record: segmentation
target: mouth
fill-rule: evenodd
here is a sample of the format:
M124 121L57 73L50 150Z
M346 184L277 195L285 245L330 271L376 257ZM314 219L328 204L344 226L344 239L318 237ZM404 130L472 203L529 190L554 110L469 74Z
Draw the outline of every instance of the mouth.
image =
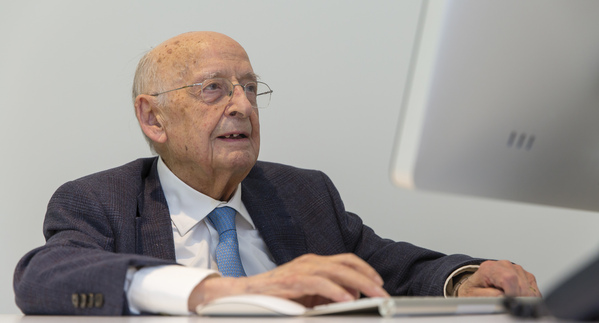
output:
M224 136L219 136L216 138L223 139L234 139L232 140L241 139L245 139L249 137L245 134L241 133L231 133L233 134L222 135Z

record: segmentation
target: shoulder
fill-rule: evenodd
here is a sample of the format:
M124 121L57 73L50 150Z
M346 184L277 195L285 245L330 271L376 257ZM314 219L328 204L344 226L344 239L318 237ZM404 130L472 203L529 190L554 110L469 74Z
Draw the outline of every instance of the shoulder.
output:
M123 194L123 192L139 192L144 185L144 183L149 176L151 176L156 163L157 157L141 158L120 166L88 175L63 184L57 191L57 195L61 192L70 193L76 192L81 193L92 193L101 195L108 194Z
M321 181L328 178L324 173L318 170L300 168L278 163L258 161L247 176L246 180L258 180L281 181Z
M62 185L54 192L48 204L44 226L44 234L47 238L67 226L76 224L80 225L85 224L98 230L110 230L108 220L117 231L122 229L123 219L136 217L140 198L146 187L156 185L158 181L152 179L158 177L152 175L155 171L154 162L156 158L145 158L133 161L124 165L92 174L68 182Z
M335 191L334 185L326 174L319 170L305 169L277 163L258 161L246 178L241 184L247 189L257 191L263 193L276 191L280 194L288 194L292 195L297 194L301 195L310 194L322 194L326 191Z
M105 170L82 177L75 181L99 181L114 180L122 178L127 178L127 179L140 177L141 178L148 176L154 164L157 160L157 157L152 157L148 158L141 158L130 162L120 166Z
M157 160L157 157L151 157L147 158L140 158L120 166L97 172L83 177L77 180L90 180L108 178L122 177L141 176L147 175Z

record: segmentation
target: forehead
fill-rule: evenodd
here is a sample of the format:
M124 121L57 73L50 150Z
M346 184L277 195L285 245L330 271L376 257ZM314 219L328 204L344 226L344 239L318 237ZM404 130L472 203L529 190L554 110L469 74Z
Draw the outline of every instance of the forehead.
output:
M189 81L212 77L240 78L255 77L247 53L237 42L223 35L203 34L192 34L177 37L163 43L156 48L155 60L162 75L176 82L182 79Z
M237 79L256 78L247 54L242 50L231 50L231 48L207 47L195 55L191 55L186 67L186 73L196 81L200 81L202 79L218 77L227 78L235 77Z

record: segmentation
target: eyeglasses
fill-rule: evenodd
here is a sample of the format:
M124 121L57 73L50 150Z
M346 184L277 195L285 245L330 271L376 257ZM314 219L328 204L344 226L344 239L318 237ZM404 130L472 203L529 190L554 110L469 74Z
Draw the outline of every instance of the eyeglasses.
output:
M233 84L230 80L222 78L211 78L213 79L208 79L201 83L197 83L158 93L148 94L152 96L157 96L162 94L187 88L191 94L199 98L206 104L218 104L227 96L229 101L232 97L236 85L242 87L247 98L253 107L262 108L268 107L273 92L267 84L259 81L245 83L244 85L240 84Z

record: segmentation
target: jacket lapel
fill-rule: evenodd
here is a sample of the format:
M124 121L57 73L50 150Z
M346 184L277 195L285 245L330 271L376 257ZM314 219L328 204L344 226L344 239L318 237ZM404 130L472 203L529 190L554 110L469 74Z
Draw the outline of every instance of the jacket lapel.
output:
M143 182L145 184L137 198L138 206L138 210L136 218L136 253L156 257L161 259L176 260L171 220L170 215L165 197L159 181L157 170L157 157L149 169Z
M254 167L249 175L242 183L242 200L254 223L274 258L276 264L279 265L288 262L301 255L307 253L305 236L300 226L295 223L288 209L280 199L275 188L272 183L266 179L258 165Z

